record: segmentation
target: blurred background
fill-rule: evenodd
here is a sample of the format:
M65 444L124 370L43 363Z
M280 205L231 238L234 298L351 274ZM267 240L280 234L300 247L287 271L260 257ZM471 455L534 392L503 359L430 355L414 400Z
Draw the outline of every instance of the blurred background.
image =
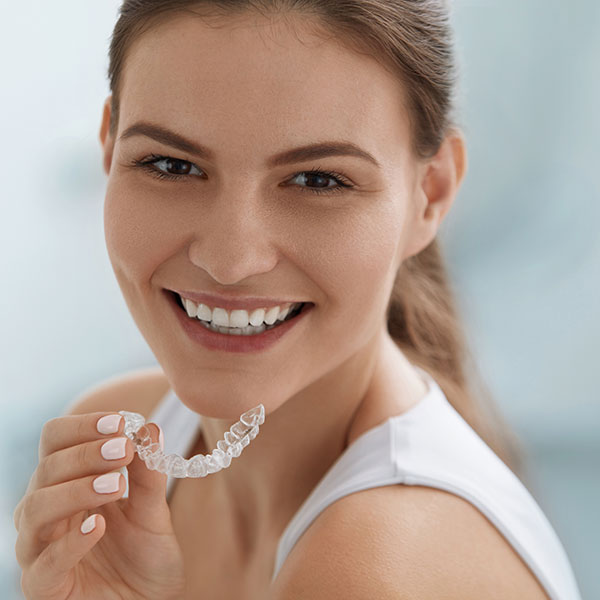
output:
M469 150L469 171L458 198L440 232L468 335L483 375L495 395L498 406L525 445L533 480L529 488L564 544L584 599L600 598L600 582L597 573L600 551L600 398L597 364L600 354L600 180L598 176L600 127L600 3L595 0L459 0L453 2L458 54L462 72L461 113ZM20 572L14 556L15 531L11 517L37 464L39 437L43 423L61 413L84 389L108 377L157 363L126 309L106 253L103 226L104 177L98 135L102 105L109 91L106 75L109 38L117 16L118 0L96 2L31 0L25 7L2 0L0 47L3 58L0 102L2 190L0 229L0 281L4 282L0 303L0 377L3 382L0 454L0 587L3 600L21 599Z

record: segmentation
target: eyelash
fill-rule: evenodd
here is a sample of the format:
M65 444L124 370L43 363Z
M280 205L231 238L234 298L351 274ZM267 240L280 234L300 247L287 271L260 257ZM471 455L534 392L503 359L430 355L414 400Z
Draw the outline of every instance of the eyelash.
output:
M189 161L168 156L153 154L141 160L135 159L130 162L133 167L144 169L157 179L175 181L179 181L188 178L190 175L177 175L166 173L156 168L153 164L164 160L170 160L185 163L196 166ZM298 172L291 178L293 179L299 175L312 175L321 177L334 179L338 185L337 187L323 188L313 188L301 186L303 190L318 195L339 193L343 192L345 188L354 188L342 174L334 172L322 170L318 167L314 167L312 170ZM202 170L197 167L198 170Z

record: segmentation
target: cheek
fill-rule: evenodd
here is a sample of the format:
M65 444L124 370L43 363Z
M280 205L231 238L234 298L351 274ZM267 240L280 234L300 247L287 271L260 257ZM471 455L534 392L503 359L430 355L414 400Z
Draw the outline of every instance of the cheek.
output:
M149 195L115 180L108 183L104 207L104 219L105 239L108 253L116 274L135 282L143 280L163 260L168 243L169 231L167 215L160 212L156 203L152 203Z
M364 313L383 311L395 276L394 264L402 232L402 216L396 206L371 199L372 205L368 210L341 212L333 219L323 219L316 231L313 243L313 273L321 289L326 291L328 301L338 314L345 319L351 318L355 324L357 311Z
M337 214L335 219L326 218L314 223L312 228L313 242L310 255L312 259L305 269L322 295L321 310L315 311L313 319L314 327L309 329L307 346L312 348L305 371L324 372L358 352L381 330L389 297L395 277L395 258L402 230L402 217L397 208L377 206L374 199L372 209Z

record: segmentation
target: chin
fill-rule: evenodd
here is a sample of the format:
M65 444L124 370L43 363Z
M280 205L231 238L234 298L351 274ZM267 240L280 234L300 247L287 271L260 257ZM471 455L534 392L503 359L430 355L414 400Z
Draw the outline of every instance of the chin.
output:
M209 418L237 421L241 414L261 404L265 406L265 413L270 412L268 407L273 405L262 391L253 392L251 388L238 382L230 386L222 380L216 374L211 377L212 382L206 386L202 386L203 377L186 378L185 383L180 380L173 382L172 388L179 399L191 410Z

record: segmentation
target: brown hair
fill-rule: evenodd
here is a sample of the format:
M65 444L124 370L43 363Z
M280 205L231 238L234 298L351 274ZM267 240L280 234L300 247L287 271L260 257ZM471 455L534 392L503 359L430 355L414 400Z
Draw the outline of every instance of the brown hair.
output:
M197 17L223 17L241 15L251 10L264 14L280 16L294 12L313 16L326 32L351 48L378 57L383 66L399 77L406 90L413 156L424 159L434 156L447 135L458 128L455 114L458 71L454 56L454 43L447 0L276 0L124 0L111 40L109 71L112 104L110 132L117 133L120 80L127 52L133 41L154 25L178 13L189 13ZM438 241L434 240L418 254L405 259L399 269L387 309L388 329L397 344L411 362L427 370L437 381L452 405L497 455L524 481L526 474L525 453L520 441L502 418L487 387L483 383L466 343Z

